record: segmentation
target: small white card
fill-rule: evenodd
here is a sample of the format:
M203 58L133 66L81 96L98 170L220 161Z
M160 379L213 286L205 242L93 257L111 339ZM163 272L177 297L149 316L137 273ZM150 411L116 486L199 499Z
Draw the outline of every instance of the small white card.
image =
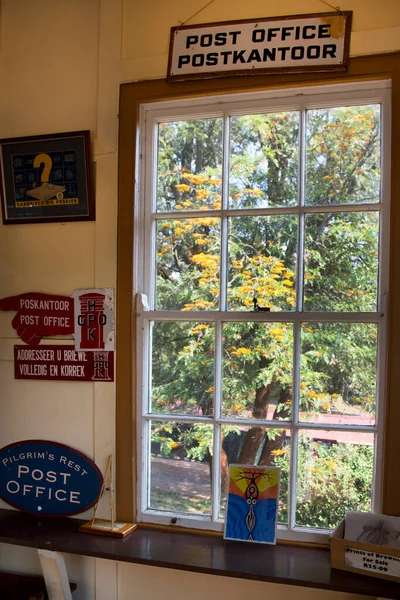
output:
M375 552L369 552L353 548L345 547L345 564L348 566L378 574L383 574L395 577L400 578L400 559L389 555Z

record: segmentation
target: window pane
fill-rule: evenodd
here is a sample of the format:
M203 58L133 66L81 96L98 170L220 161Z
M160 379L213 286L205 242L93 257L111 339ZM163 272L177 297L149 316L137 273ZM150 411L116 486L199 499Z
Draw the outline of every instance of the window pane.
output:
M254 306L253 301L256 297L261 307L269 307L272 311L285 310L293 310L296 303L296 264L297 240L297 217L292 215L280 216L236 217L230 219L229 244L228 299L228 307L232 310L253 310Z
M249 419L282 420L289 419L291 413L292 385L293 329L292 324L282 323L262 323L247 322L243 323L224 323L223 328L223 393L222 416Z
M307 112L306 187L306 205L322 205L352 203L371 203L380 201L380 105L371 105L311 110Z
M219 118L172 122L159 124L158 133L157 195L157 211L162 212L170 211L214 209L220 208L221 193L223 120Z
M204 217L205 218L164 220L157 221L157 254L156 309L161 310L217 310L219 303L220 230L220 220L216 218Z
M374 435L360 432L310 431L300 431L299 440L299 453L296 520L296 525L323 528L334 528L349 510L371 511L371 495L373 473L374 451Z
M301 347L300 420L305 421L332 424L361 425L373 425L375 420L376 377L377 365L377 326L373 324L349 323L306 323L302 325Z
M150 478L150 508L181 513L194 513L207 515L211 514L211 486L210 467L213 432L212 425L200 424L195 425L173 422L166 423L153 421L151 425L151 455Z
M377 307L379 215L377 212L355 213L310 214L306 217L304 307L305 311L375 311Z
M292 206L297 204L298 192L298 156L299 112L282 112L280 113L237 116L231 118L231 126L230 139L231 144L230 163L230 208L248 208L282 206Z
M275 466L281 468L281 476L279 500L278 522L284 524L288 523L288 513L289 491L288 493L291 439L289 430L257 427L240 427L232 425L223 425L221 439L221 490L220 517L225 519L227 492L229 484L229 464L235 464L265 466Z
M209 323L165 322L154 322L152 329L152 379L151 412L160 413L187 415L213 415L214 384L214 325Z

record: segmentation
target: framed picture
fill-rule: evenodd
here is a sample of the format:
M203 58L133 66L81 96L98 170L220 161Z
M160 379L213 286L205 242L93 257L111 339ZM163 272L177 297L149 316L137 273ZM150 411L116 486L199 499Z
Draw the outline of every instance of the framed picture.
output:
M85 131L5 139L0 140L0 191L4 224L35 223L95 220L95 209L91 175L90 131Z
M270 544L276 544L276 536L280 482L280 468L267 466L257 467L250 465L230 465L229 472L229 485L227 501L227 510L224 534L224 539Z

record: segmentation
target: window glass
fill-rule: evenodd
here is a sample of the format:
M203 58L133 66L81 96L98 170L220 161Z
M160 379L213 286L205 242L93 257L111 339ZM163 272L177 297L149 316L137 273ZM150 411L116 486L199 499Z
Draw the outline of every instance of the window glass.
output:
M340 520L344 518L347 511L354 510L367 512L371 510L372 486L374 455L374 434L353 431L301 430L299 435L297 491L296 525L319 528L331 528L336 526Z
M234 417L238 419L284 420L290 418L292 401L291 391L292 381L293 347L293 324L274 322L275 323L236 322L234 323L225 323L223 329L223 386L222 413L223 417ZM247 465L254 461L259 448L255 444Z
M289 499L289 475L291 444L290 429L255 427L247 427L235 425L224 425L221 429L221 487L220 518L225 518L227 491L229 484L229 464L240 464L245 465L254 464L255 457L249 461L248 446L253 444L253 439L258 438L257 464L261 466L273 466L281 468L280 492L279 497L278 522L287 526L288 521Z
M210 449L212 448L212 426L203 424L192 425L181 422L162 422L152 421L151 426L151 455L149 497L149 507L155 509L177 513L192 513L210 515L211 511L211 491L210 472L208 464L211 459Z
M232 310L248 310L254 308L254 297L259 301L260 306L269 308L273 311L282 310L293 310L296 303L296 263L298 220L295 215L281 215L279 216L235 217L230 219L228 251L229 255L228 278L228 307Z
M304 309L310 311L376 311L378 279L378 255L379 213L370 211L368 212L324 213L307 215L305 223L305 262Z
M304 421L331 424L358 425L373 425L375 421L377 352L377 328L376 324L356 323L304 323L302 329L300 392L300 420Z
M380 191L381 177L380 152L380 105L375 105L362 106L339 107L311 110L307 112L307 142L306 157L307 161L306 180L306 203L310 205L323 205L379 202L381 197Z
M202 218L163 220L157 221L157 264L156 287L157 309L162 310L204 310L217 309L219 304L220 231L220 219L212 217Z
M231 118L230 183L230 208L255 208L279 206L291 206L296 204L298 199L298 155L299 133L299 112L282 112L278 113L248 115Z
M157 210L160 212L190 210L203 210L219 208L221 204L223 119L199 119L197 120L179 121L159 124L158 131L157 194Z
M212 415L213 411L214 383L214 325L209 323L181 322L154 322L152 330L152 398L151 412L186 415Z

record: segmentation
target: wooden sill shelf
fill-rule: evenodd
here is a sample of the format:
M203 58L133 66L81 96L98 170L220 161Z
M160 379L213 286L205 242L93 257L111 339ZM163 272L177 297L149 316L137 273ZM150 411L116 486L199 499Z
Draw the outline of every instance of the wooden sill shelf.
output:
M227 541L217 537L197 535L192 533L179 533L140 528L125 538L120 539L78 532L78 528L84 521L73 518L39 518L12 510L0 509L0 542L35 548L39 548L106 559L209 574L336 591L400 600L400 584L376 578L368 577L330 568L329 550L320 548L309 548L285 545L270 546Z

